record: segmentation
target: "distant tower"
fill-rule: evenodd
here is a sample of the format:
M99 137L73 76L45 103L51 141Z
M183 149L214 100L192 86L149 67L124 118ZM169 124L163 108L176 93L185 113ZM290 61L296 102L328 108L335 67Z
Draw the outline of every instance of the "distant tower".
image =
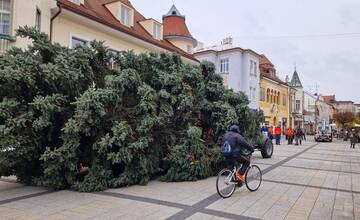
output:
M290 84L291 86L297 88L303 88L303 87L298 74L296 69L296 65L295 64L295 68Z
M187 27L185 20L185 16L181 15L177 8L173 5L170 10L167 14L163 16L163 38L169 41L173 44L186 52L191 53L193 53L194 48L197 46L197 39L193 38L190 32Z

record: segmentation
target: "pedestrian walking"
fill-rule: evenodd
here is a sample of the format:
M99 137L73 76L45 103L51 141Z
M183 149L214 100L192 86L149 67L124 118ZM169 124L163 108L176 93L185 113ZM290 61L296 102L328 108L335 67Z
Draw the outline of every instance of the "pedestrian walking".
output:
M293 144L294 132L294 131L290 126L287 130L288 144L288 145L292 145Z
M272 126L271 125L268 131L270 131L268 133L270 141L271 140L273 140L273 133L274 135L273 130L274 130Z
M306 129L305 128L303 129L302 130L303 137L302 137L305 142L306 138Z
M280 145L281 143L280 144L281 140L281 136L282 132L280 126L277 126L275 129L275 133L276 145Z
M298 127L295 132L295 145L302 145L302 141L303 133L301 128L299 127Z
M351 143L350 148L356 149L355 148L355 146L358 141L358 137L355 131L356 130L352 130L350 133L350 145Z

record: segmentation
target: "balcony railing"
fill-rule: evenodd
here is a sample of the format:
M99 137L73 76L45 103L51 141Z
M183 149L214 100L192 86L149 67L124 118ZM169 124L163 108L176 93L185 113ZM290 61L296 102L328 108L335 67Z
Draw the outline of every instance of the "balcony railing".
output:
M4 54L9 48L10 50L11 44L11 43L16 41L16 38L12 36L4 34L0 34L0 55Z

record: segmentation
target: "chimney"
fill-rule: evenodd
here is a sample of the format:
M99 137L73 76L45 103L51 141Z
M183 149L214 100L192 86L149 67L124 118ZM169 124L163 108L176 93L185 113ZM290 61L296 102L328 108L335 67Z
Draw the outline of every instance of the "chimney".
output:
M228 37L224 39L223 40L221 43L221 45L232 45L233 43L233 38L232 37Z
M198 42L198 44L196 48L195 47L195 51L201 50L204 49L204 43L202 42Z
M289 83L289 77L290 76L286 75L285 80L286 83Z

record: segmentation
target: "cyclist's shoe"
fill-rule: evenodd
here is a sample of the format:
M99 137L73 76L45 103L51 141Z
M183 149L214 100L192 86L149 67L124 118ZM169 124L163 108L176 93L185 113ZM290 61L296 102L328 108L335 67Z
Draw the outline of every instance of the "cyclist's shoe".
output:
M245 175L241 175L241 174L237 172L236 175L238 181L245 182Z
M238 180L237 185L238 187L242 187L243 186L243 182L239 181Z

